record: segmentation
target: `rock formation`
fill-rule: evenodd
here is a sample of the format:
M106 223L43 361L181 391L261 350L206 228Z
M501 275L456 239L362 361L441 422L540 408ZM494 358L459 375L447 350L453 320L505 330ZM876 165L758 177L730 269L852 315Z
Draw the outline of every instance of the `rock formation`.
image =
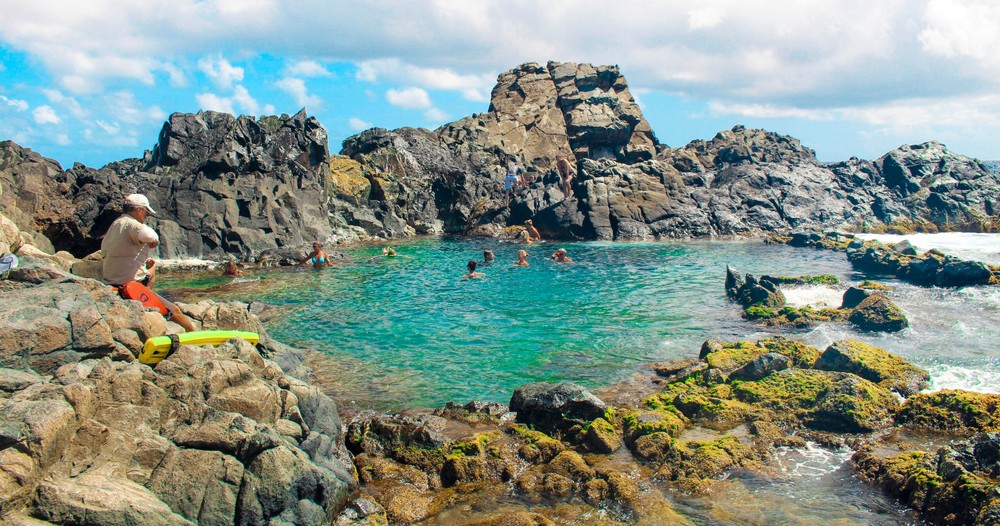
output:
M54 162L6 141L0 160L0 183L9 189L0 205L39 247L51 244L80 258L94 251L125 192L146 192L160 211L154 225L162 235L161 257L238 255L242 259L299 259L313 240L332 242L431 234L507 235L529 217L546 237L613 240L742 236L832 228L887 229L907 224L923 228L991 230L1000 227L1000 178L982 163L951 152L936 142L901 147L872 162L855 158L826 166L794 138L739 126L673 149L658 142L617 67L551 62L525 64L499 75L488 110L432 130L373 128L345 140L339 155L330 155L325 132L316 120L305 115L252 118L208 112L171 115L151 152L96 169L78 165L64 171ZM505 207L502 181L508 163L517 160L524 162L530 183ZM564 154L579 172L568 196L564 194L552 162Z
M110 286L66 272L70 264L23 243L17 250L22 263L0 282L0 444L0 522L7 524L317 524L327 522L345 505L356 480L336 404L317 388L297 378L308 376L301 352L270 339L246 304L205 302L178 306L204 329L250 330L263 333L259 349L243 340L232 340L214 348L184 345L154 368L135 360L146 338L177 330L156 311L144 311L140 302L120 299ZM8 228L3 228L3 244L11 245ZM14 224L1 214L0 225Z

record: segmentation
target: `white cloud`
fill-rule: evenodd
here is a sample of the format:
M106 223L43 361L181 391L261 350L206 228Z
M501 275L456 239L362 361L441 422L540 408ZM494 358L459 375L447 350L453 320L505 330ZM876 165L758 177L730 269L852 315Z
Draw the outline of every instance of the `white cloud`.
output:
M917 35L924 50L931 54L953 59L957 57L968 57L985 66L994 68L1000 65L1000 59L995 51L1000 45L1000 5L993 3L952 0L931 0L928 4L923 18L927 26Z
M273 114L275 110L274 106L270 104L261 105L249 92L245 86L239 85L234 87L232 95L227 97L212 93L203 93L195 95L196 101L201 109L221 112L236 115L243 114L257 116L265 114Z
M215 56L213 57L204 57L198 61L198 69L204 73L213 83L219 89L228 90L236 83L242 82L244 75L244 70L242 67L234 66L221 56Z
M386 100L392 105L407 109L426 109L432 106L428 93L423 89L415 87L410 87L399 90L393 88L386 91Z
M322 100L320 97L310 94L303 79L295 78L284 78L276 82L276 86L283 91L291 95L295 101L297 106L316 109L315 108L321 106Z
M67 134L60 133L55 135L54 139L55 143L61 146L68 146L72 144L71 140Z
M435 107L427 109L424 113L424 117L429 121L435 123L444 123L449 118L448 114L447 114L440 109Z
M333 73L326 69L327 68L315 60L302 60L292 64L285 69L285 74L290 77L332 77Z
M108 135L118 135L122 128L116 123L110 123L102 120L98 120L94 123Z
M211 93L202 93L195 96L196 101L198 104L200 109L232 114L236 114L232 100L228 98L219 96Z
M710 7L691 9L687 14L688 23L688 27L693 30L712 28L717 26L722 22L723 15L718 9Z
M29 105L26 101L18 99L11 99L4 96L0 95L0 101L2 101L12 108L16 111L21 112L27 111L29 109Z
M43 89L42 92L50 102L68 110L70 114L79 119L88 118L88 113L79 102L76 98L64 95L60 90L51 89Z
M491 73L475 75L465 74L460 74L448 68L426 68L404 63L398 59L379 59L366 61L359 64L356 79L368 82L375 82L380 81L413 84L426 89L458 91L467 100L485 102L489 100L488 95L496 81L496 75Z
M52 107L47 105L37 106L33 111L33 116L36 123L44 125L47 124L60 124L61 120Z
M350 117L348 121L349 128L353 131L363 131L372 127L374 125L367 121L354 117Z
M772 119L799 119L813 121L823 121L844 120L899 131L917 128L931 129L935 126L976 126L993 127L1000 126L1000 95L988 95L974 98L930 99L923 98L898 100L892 103L867 106L847 106L824 109L814 109L772 105L727 103L715 101L709 104L710 111L716 115L733 115L741 117Z

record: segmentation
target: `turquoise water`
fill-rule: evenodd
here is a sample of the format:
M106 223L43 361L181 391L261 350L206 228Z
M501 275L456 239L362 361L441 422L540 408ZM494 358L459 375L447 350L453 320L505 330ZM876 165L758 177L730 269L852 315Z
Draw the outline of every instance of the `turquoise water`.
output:
M214 275L195 279L163 278L159 287L194 287L211 298L264 302L282 309L266 323L273 336L294 346L313 348L333 358L339 370L326 372L337 381L333 391L340 399L384 410L440 406L446 402L475 400L507 402L515 387L532 381L573 381L590 388L605 386L634 374L643 363L696 356L704 339L755 339L777 332L823 348L836 339L855 336L937 371L940 387L970 387L946 384L966 370L989 391L987 379L1000 378L995 342L1000 333L1000 292L996 288L930 289L884 280L897 288L893 296L911 319L911 328L896 335L858 334L845 324L827 324L809 330L771 331L741 319L739 307L725 297L723 287L726 264L759 275L831 274L848 283L866 278L853 270L842 253L744 241L621 244L593 242L523 245L486 240L429 239L397 245L399 257L381 258L379 247L357 247L344 251L335 268L264 269L235 280ZM481 268L483 279L462 279L468 260L481 260L484 249L494 250L497 262ZM566 247L575 262L558 264L548 258L557 247ZM517 250L524 248L529 251L528 268L513 267ZM813 291L786 291L791 299ZM838 298L845 285L827 294Z
M1000 336L1000 287L978 287L957 290L919 287L872 275L895 288L892 297L907 314L912 327L894 335L859 334L846 324L833 323L802 330L769 330L740 318L740 309L726 298L723 289L726 264L759 275L834 275L845 282L834 290L822 287L783 288L790 301L805 304L825 299L837 302L848 285L869 277L854 271L842 253L744 241L623 244L584 242L524 246L488 240L427 239L396 245L398 258L381 258L379 246L347 248L335 268L258 269L236 279L213 275L164 275L158 285L187 302L204 296L219 300L260 301L279 309L264 319L270 333L288 344L316 349L329 357L333 370L322 371L324 385L342 403L385 410L438 407L449 401L483 400L506 403L515 387L531 381L573 381L594 389L631 377L648 362L697 356L704 339L751 340L778 333L823 348L837 339L856 338L875 344L930 370L935 388L962 388L996 392L1000 387L997 341ZM907 524L916 522L903 507L855 479L844 464L851 453L811 448L779 460L789 473L781 482L736 476L710 498L684 498L677 503L698 524L788 523ZM496 263L483 269L482 279L462 280L467 260L480 260L485 249L496 252ZM548 259L557 247L566 247L575 263L557 264ZM528 249L530 268L514 268L517 249Z
M214 291L216 297L260 301L288 309L267 327L276 338L292 345L313 348L336 358L350 374L344 375L343 394L361 404L392 410L408 407L436 407L448 401L480 400L506 402L515 387L527 382L572 380L590 388L606 385L634 373L640 363L696 355L704 338L741 339L758 330L740 319L738 307L727 300L722 287L727 262L743 271L790 275L830 273L846 280L854 276L843 255L822 251L806 251L754 242L706 242L641 244L575 243L557 245L567 248L574 262L557 264L548 257L558 246L548 243L524 246L494 241L434 240L398 245L399 257L382 258L378 247L351 249L334 268L271 269L258 282L242 283ZM497 262L481 269L483 279L462 279L468 260L481 260L485 249L494 250ZM518 249L528 249L530 267L512 267ZM228 279L215 277L203 284L225 284Z

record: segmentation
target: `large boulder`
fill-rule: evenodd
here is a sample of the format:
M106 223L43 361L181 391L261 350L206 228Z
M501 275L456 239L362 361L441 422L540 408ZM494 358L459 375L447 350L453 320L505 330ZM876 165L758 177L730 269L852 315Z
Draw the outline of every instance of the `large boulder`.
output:
M905 396L914 395L929 385L929 374L924 370L912 365L904 360L881 349L856 340L843 340L832 343L814 364L815 369L852 373Z
M898 332L908 327L908 322L902 310L897 306L884 294L877 293L870 296L857 305L849 316L848 321L863 331L877 332Z
M6 430L1 455L9 466L18 465L17 476L5 470L0 483L4 489L0 512L25 507L31 515L53 522L119 524L231 524L236 516L242 524L267 524L279 518L294 523L317 523L344 504L355 481L333 402L284 374L245 340L232 340L212 349L184 345L153 369L137 362L90 359L63 365L51 376L32 383L4 374L11 392L0 406L0 429ZM317 402L330 408L316 412ZM327 444L323 449L310 446L319 443Z
M543 430L565 429L573 425L586 423L603 416L608 407L604 402L582 387L572 383L551 384L546 382L539 382L522 385L515 389L509 404L510 410L517 413L517 420L539 426Z

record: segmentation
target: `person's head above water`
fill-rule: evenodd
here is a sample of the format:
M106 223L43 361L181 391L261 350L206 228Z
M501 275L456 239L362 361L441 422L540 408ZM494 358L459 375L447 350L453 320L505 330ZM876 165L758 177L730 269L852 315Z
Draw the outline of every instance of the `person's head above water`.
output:
M470 260L467 264L467 268L470 274L475 272L477 267L477 262L473 260Z
M493 261L495 258L493 251L489 250L485 250L484 253L484 261Z

